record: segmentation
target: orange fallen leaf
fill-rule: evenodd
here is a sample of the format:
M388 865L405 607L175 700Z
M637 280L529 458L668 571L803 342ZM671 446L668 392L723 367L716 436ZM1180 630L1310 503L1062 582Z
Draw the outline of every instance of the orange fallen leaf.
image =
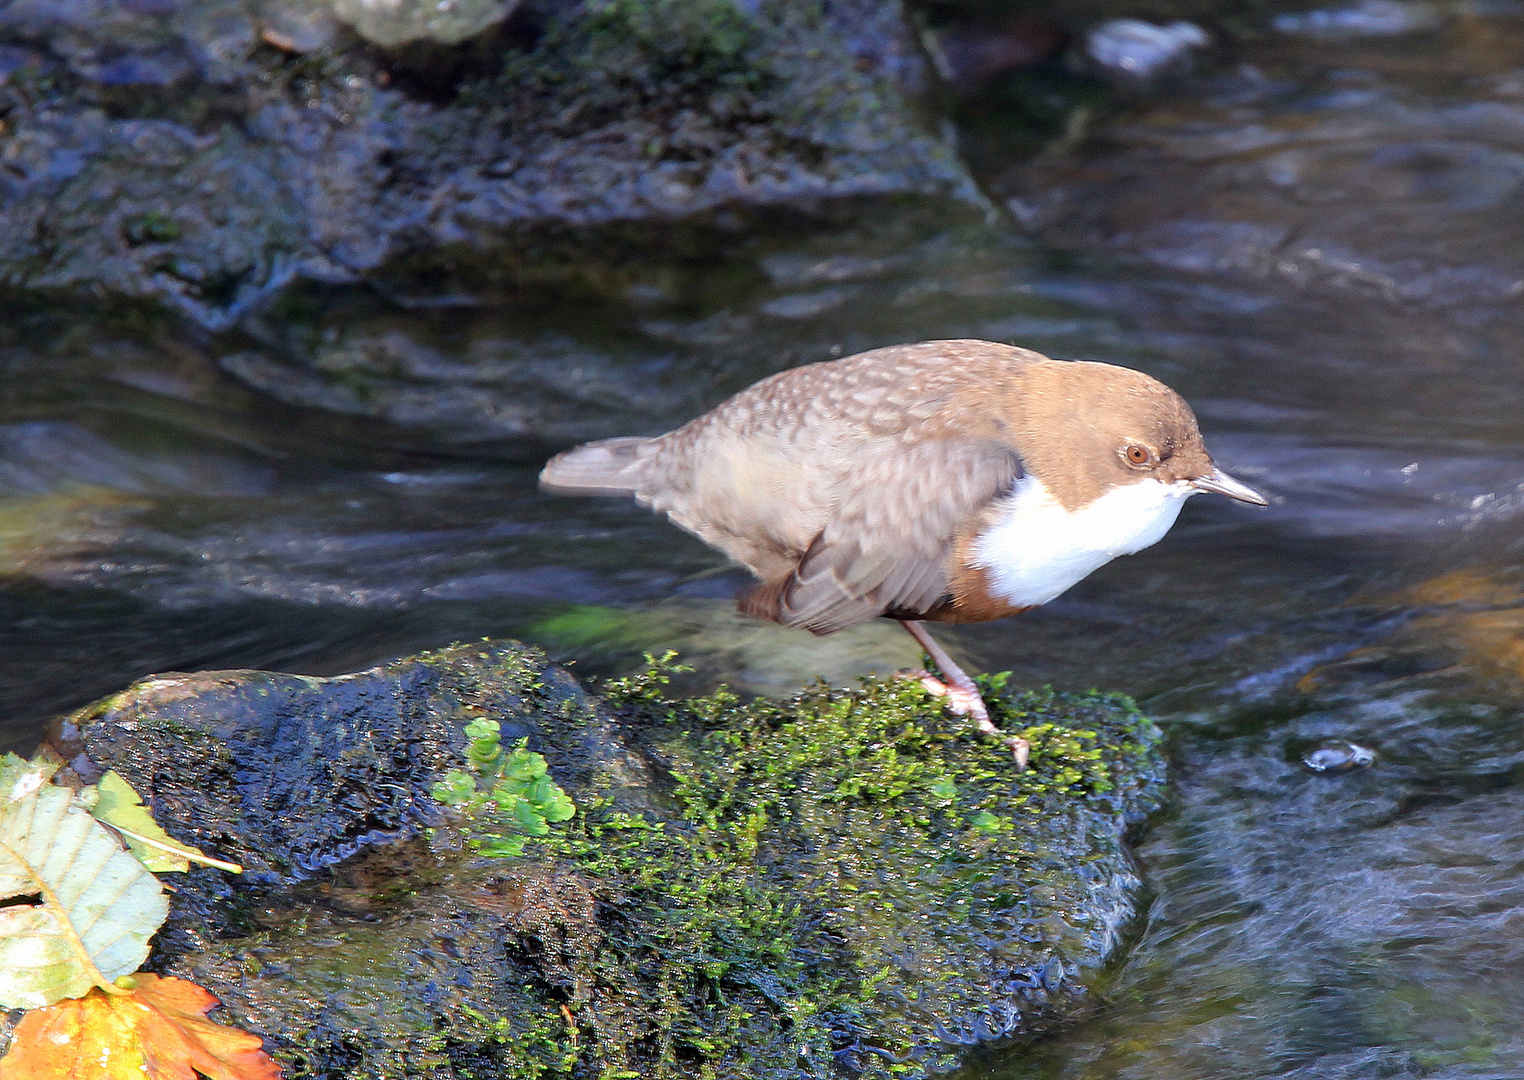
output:
M9 1052L0 1061L0 1080L195 1080L198 1073L213 1080L280 1080L280 1066L262 1050L259 1036L208 1020L204 1014L219 1003L212 994L191 981L139 973L131 977L136 985L130 994L108 995L94 988L83 998L62 1001L47 1008L29 1011L15 1027Z

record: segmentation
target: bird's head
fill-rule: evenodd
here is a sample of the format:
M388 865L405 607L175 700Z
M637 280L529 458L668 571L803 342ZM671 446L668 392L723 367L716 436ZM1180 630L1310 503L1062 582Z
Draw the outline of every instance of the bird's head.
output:
M1073 361L1049 361L1030 368L1030 385L1022 392L1017 427L1019 452L1026 467L1063 504L1073 510L1125 485L1152 482L1162 486L1161 494L1182 498L1202 492L1219 493L1239 501L1265 506L1265 496L1218 468L1207 451L1192 409L1176 392L1142 372L1100 363Z

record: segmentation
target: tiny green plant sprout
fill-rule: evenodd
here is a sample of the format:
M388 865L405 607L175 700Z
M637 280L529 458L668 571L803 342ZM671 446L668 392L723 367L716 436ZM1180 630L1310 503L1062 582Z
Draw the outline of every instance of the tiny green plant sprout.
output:
M431 789L435 799L462 812L475 826L469 842L486 856L521 857L528 841L549 835L552 824L572 819L577 807L565 791L550 778L545 757L527 749L527 739L520 739L511 751L501 746L499 723L488 719L476 719L463 728L468 740L466 755L472 771L452 770Z

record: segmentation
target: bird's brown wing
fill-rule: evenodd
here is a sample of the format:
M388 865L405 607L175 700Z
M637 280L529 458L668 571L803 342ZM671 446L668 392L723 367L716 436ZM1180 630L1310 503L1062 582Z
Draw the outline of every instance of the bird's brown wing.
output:
M888 612L921 613L935 608L948 594L947 562L954 541L971 520L1023 475L1020 461L1010 448L994 441L932 439L907 445L891 438L866 443L851 455L850 468L840 479L831 516L790 573L763 583L740 600L743 612L824 634L859 624Z

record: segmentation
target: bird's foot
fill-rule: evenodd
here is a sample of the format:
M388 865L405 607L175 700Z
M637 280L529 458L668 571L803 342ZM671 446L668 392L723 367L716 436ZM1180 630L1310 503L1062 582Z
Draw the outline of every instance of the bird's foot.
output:
M972 717L981 732L1003 742L1011 749L1018 771L1026 770L1030 752L1030 744L1025 738L1008 735L990 720L988 709L976 687L971 684L963 686L943 680L923 669L896 672L901 677L915 680L931 695L945 699L948 709L956 715Z
M997 730L988 719L987 709L977 691L951 684L922 669L904 673L907 677L916 679L927 692L934 696L945 698L948 709L956 715L963 716L973 714L979 723L980 729L988 734Z

